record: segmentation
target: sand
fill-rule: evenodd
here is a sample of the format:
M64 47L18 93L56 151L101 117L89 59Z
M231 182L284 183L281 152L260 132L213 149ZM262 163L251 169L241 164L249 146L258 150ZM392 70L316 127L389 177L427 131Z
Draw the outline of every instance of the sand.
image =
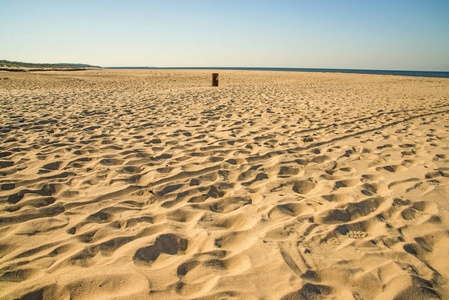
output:
M0 73L0 299L7 299L413 299L449 298L449 79L347 74L241 71L219 71L219 87L211 87L211 70L95 70L74 72Z

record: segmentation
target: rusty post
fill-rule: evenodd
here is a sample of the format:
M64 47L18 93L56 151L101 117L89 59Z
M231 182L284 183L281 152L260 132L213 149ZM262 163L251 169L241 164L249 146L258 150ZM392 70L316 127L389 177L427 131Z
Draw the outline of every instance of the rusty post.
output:
M212 86L218 86L218 75L220 74L216 73L212 73Z

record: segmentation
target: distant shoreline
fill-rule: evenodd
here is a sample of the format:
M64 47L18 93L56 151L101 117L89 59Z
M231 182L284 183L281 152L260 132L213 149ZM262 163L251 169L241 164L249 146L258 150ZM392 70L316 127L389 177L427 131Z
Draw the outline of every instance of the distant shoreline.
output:
M84 70L101 69L101 67L86 64L64 63L31 63L12 61L4 60L0 60L0 71L20 72L41 71L77 71Z
M78 71L93 70L97 70L102 68L87 68L89 67L83 68L5 68L1 67L0 70L0 71L15 72L28 72L47 71Z
M401 76L424 77L445 78L449 78L449 71L415 71L393 70L380 70L358 69L342 69L320 68L275 68L253 67L103 67L103 69L138 69L175 70L235 70L258 71L276 71L299 72L308 72L331 73L361 74L372 75L388 75Z

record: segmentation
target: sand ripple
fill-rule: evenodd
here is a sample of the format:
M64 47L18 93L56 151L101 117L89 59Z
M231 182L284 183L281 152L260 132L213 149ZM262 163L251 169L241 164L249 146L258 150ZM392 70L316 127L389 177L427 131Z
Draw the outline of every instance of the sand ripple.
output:
M141 71L94 70L75 72L1 73L0 96L1 101L0 194L0 297L7 299L146 299L151 298L334 299L427 299L448 297L449 196L449 80L439 79L364 75L275 72L220 71L220 88L209 87L210 71L145 70Z

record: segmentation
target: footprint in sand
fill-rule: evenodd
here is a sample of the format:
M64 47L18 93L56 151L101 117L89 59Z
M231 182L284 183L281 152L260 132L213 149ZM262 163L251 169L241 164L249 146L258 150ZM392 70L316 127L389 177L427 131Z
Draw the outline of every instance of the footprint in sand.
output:
M294 217L301 215L311 214L315 210L309 206L303 203L293 202L292 203L288 203L277 205L271 209L268 213L268 218L272 220L277 220L286 219Z
M400 165L386 165L388 166L378 167L377 166L376 171L381 172L385 172L395 173L403 171L408 169L404 166Z
M335 182L335 183L334 189L336 190L337 189L349 187L353 187L360 183L360 180L358 179L348 179L344 180L340 180Z
M347 233L347 235L349 238L356 239L360 239L365 238L368 234L366 232L360 231L351 231Z
M316 184L310 177L308 180L304 180L296 181L293 186L293 191L299 194L306 194L313 190L316 186Z
M187 250L189 242L188 240L175 234L163 234L158 236L155 241L152 245L140 248L136 251L133 260L135 264L147 264L155 261L162 255L166 254L171 255L175 255L179 253L183 253Z

